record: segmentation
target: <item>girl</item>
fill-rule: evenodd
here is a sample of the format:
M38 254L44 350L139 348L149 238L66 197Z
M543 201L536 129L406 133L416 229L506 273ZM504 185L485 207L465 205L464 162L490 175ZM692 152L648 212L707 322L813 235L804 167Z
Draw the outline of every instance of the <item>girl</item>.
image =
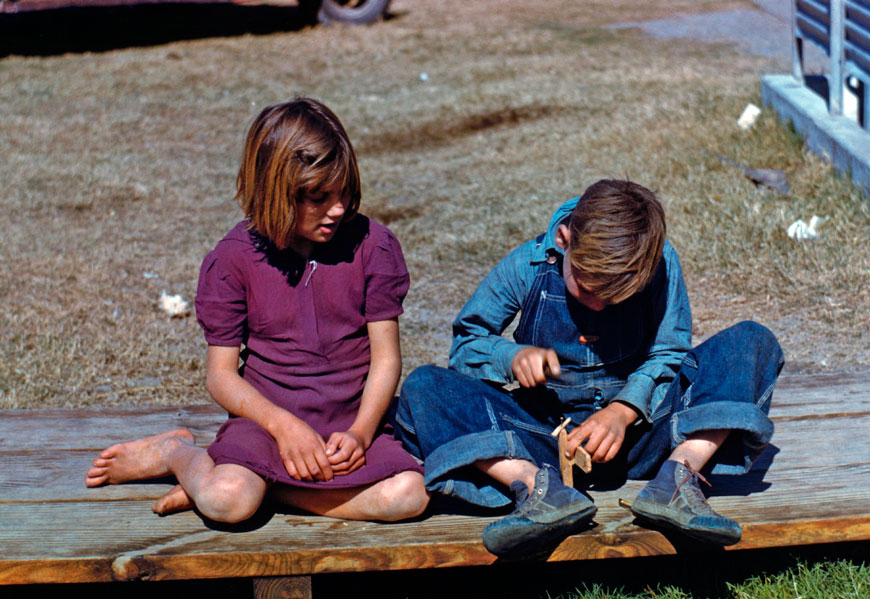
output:
M410 282L399 243L389 229L357 213L361 196L357 160L342 124L328 108L315 100L300 98L264 109L249 128L235 195L247 218L230 231L202 263L195 308L208 344L206 380L208 394L231 414L208 450L195 446L191 432L180 429L105 449L85 475L89 487L174 474L180 483L151 507L158 515L195 506L204 516L220 522L239 522L255 514L270 487L282 502L317 514L342 518L392 521L420 515L428 503L421 467L381 425L401 374L398 320Z

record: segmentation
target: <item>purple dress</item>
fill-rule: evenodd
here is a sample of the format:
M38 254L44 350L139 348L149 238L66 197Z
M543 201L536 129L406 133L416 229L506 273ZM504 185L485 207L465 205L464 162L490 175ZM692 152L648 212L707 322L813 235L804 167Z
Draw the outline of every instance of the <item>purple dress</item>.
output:
M334 432L348 430L356 417L369 368L370 348L365 323L393 318L402 313L402 301L409 287L409 277L398 240L388 228L361 215L342 225L331 242L317 245L307 261L289 249L281 252L257 233L246 228L247 220L237 224L206 257L201 268L196 300L196 314L209 345L242 346L240 375L270 401L296 415L326 439ZM249 419L230 416L207 451L216 464L234 463L252 470L267 481L305 487L344 488L368 485L403 471L423 469L388 431L381 430L366 452L366 465L350 473L319 482L297 481L289 476L279 455L276 441L265 429Z

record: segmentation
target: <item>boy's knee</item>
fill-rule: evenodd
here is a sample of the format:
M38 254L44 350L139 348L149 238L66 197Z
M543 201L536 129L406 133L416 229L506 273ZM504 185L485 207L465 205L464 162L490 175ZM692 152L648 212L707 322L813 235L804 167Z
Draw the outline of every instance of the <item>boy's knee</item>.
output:
M779 343L772 331L763 325L754 321L747 320L736 324L733 328L747 344L746 347L756 347L759 353L769 355L779 362L783 362L783 354Z
M728 329L734 335L746 340L752 340L763 343L776 342L776 338L768 328L757 322L749 320L745 320L733 325Z
M439 377L439 373L444 369L433 365L424 365L417 368L410 373L403 383L400 395L407 400L411 400L432 389L433 386Z
M744 320L732 326L733 330L743 336L760 339L771 338L775 339L772 332L765 326L757 322L750 320Z
M441 404L439 392L443 385L441 381L446 370L433 365L425 365L417 368L409 374L403 383L399 395L396 416L397 420L410 431L414 432L412 424L414 420L414 415L420 412L430 414Z

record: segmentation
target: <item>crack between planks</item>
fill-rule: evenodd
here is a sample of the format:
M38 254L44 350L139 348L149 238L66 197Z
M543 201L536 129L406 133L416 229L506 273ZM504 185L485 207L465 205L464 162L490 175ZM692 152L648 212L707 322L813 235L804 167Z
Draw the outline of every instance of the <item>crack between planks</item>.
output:
M870 411L863 411L861 412L853 412L833 413L817 414L794 416L772 416L771 419L775 422L791 422L811 420L822 420L842 418L858 418L870 416Z
M177 537L167 542L149 546L143 549L127 552L116 557L112 562L111 567L113 578L120 581L137 580L148 580L152 575L150 562L143 558L147 555L152 555L164 550L177 548L203 540L210 540L221 533L217 531L206 530Z

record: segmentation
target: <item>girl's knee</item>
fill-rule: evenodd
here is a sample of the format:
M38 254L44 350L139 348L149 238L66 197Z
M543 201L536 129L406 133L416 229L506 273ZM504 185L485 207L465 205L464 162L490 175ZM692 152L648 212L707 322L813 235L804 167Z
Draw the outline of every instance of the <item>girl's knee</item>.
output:
M417 472L407 471L394 476L382 483L383 513L379 515L378 519L386 521L396 521L415 517L421 515L425 510L429 502L430 494L425 488L423 476Z
M244 521L253 516L261 504L265 494L265 483L261 490L258 485L251 485L249 481L242 477L217 475L203 486L195 499L196 506L203 515L214 521L226 523L236 523Z

